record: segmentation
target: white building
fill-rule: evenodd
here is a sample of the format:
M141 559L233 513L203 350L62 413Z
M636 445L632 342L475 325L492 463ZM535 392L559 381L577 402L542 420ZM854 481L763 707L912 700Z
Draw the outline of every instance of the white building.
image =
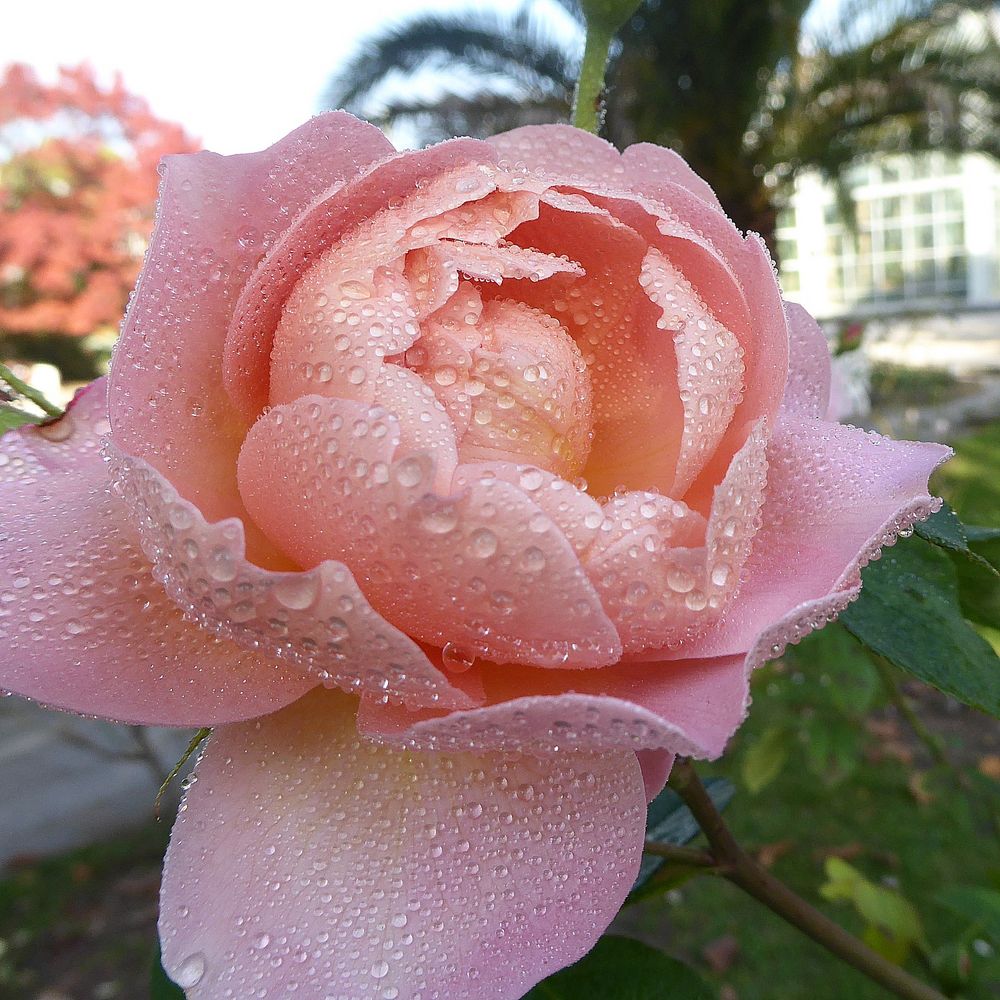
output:
M788 298L802 303L821 320L837 326L847 320L864 319L884 348L873 353L912 363L952 363L971 348L968 367L1000 367L1000 164L976 153L957 156L936 152L912 156L881 157L852 168L846 180L857 223L853 230L840 210L835 189L814 173L798 177L791 202L779 215L777 235L783 287Z

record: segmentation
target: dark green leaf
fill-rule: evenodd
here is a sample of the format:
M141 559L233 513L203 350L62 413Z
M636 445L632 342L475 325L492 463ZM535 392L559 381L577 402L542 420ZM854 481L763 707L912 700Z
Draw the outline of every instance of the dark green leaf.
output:
M962 552L968 552L968 540L964 526L954 511L945 502L940 510L915 526L915 531L919 536L932 543L953 551Z
M859 640L904 671L970 705L1000 717L1000 660L994 650L965 620L960 609L955 568L948 557L919 538L899 542L863 571L863 596L841 614L840 620Z
M853 716L862 716L869 711L880 688L878 676L867 649L839 623L835 622L808 635L801 642L786 649L782 658L796 669L805 672L811 686L817 682L825 688L832 703L841 711Z
M634 940L612 936L604 936L590 953L574 965L557 973L540 983L525 996L522 1000L711 1000L713 994L701 978L687 966L666 954Z
M995 628L1000 628L1000 576L984 569L981 564L956 560L961 602L964 614L972 621ZM1000 528L965 525L970 551L1000 574Z
M185 1000L185 992L168 978L162 967L161 960L159 942L157 942L152 962L150 982L150 994L151 1000Z
M936 902L958 914L979 927L994 944L1000 944L1000 892L984 887L962 886L950 886L938 893L935 898Z
M27 424L32 424L39 423L40 419L15 407L4 404L0 404L0 436L8 431Z
M666 788L650 803L647 816L646 838L651 841L679 846L689 843L701 830L687 807L672 789ZM722 811L729 804L736 790L728 779L716 777L705 779L705 787L716 808ZM665 864L665 858L645 854L641 861L639 873L632 891L634 893L647 883Z

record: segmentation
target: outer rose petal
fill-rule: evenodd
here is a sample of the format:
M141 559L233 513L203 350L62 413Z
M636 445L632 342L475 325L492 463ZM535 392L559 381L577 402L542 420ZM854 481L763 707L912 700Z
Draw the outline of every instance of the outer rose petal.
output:
M722 207L710 185L693 170L680 155L673 150L650 143L638 143L630 146L622 152L622 162L625 169L626 182L631 189L642 194L656 197L663 184L670 183L682 186L720 212Z
M482 701L473 676L454 686L410 637L397 630L373 610L345 565L325 560L306 572L273 572L249 563L245 558L243 524L235 519L209 524L197 508L182 498L150 465L111 450L112 470L116 484L138 522L142 545L171 598L203 627L246 648L260 651L272 661L285 661L305 669L316 681L420 706L468 707Z
M789 326L789 373L781 408L782 413L822 419L826 416L829 405L831 388L831 360L829 346L822 329L813 317L800 305L790 302L785 302Z
M780 420L768 447L768 488L763 510L763 524L756 536L739 595L715 629L680 652L684 657L722 655L754 649L765 625L776 655L787 641L805 634L842 608L859 583L858 570L885 544L890 544L899 531L928 516L936 503L926 490L931 471L949 456L951 450L939 444L894 441L870 432L817 420L787 415ZM830 597L830 603L813 604Z
M392 745L431 750L510 750L529 753L573 749L609 751L622 748L660 750L700 758L716 758L745 716L748 699L748 681L743 654L704 660L652 662L620 665L595 671L562 672L488 664L480 668L488 702L483 708L446 714L430 710L412 712L363 699L358 720L361 733Z
M79 395L65 418L40 430L31 428L0 439L0 460L12 454L21 456L19 463L0 461L0 474L17 464L30 471L19 478L0 478L0 622L0 688L61 708L132 723L187 726L215 725L250 718L291 703L316 683L291 665L279 665L213 636L187 621L163 591L141 549L124 504L109 491L107 469L95 448L96 430L107 426L103 379Z
M546 757L489 754L423 755L378 748L357 738L353 720L354 700L339 693L319 692L255 725L226 727L213 736L174 830L166 861L160 921L164 966L192 1000L221 1000L225 997L334 997L355 1000L516 1000L543 977L585 955L614 916L635 879L642 847L646 801L642 776L634 753L569 753Z
M114 440L127 453L148 460L211 519L244 514L235 482L235 462L245 425L221 389L224 339L237 294L263 253L298 210L333 182L349 178L393 148L378 130L342 112L318 116L263 152L224 157L209 152L165 158L156 228L111 367L109 405ZM264 538L252 537L251 544L266 559L269 549Z

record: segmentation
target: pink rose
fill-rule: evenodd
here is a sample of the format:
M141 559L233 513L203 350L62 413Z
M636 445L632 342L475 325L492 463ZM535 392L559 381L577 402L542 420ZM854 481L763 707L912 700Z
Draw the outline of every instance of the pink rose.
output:
M257 996L384 998L514 998L588 950L618 910L638 871L647 798L663 786L673 754L716 757L747 711L749 670L840 611L859 591L859 567L878 547L932 508L926 477L947 451L938 445L899 443L825 420L831 366L822 333L800 308L783 305L771 262L759 238L739 235L707 186L671 151L641 144L623 153L572 127L545 126L398 154L376 129L339 112L318 117L263 153L224 158L210 153L167 158L156 231L108 379L84 390L62 422L6 436L1 443L0 686L57 707L133 722L217 727L180 815L167 858L160 924L165 968L196 1000Z

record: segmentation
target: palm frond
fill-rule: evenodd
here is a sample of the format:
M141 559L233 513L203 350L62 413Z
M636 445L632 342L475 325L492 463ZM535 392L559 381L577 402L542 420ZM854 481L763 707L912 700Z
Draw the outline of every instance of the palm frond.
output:
M924 1L920 18L912 18L912 3L898 5L906 9L888 27L853 48L825 46L801 64L799 79L788 79L788 99L775 123L779 131L775 151L778 161L785 161L787 173L810 165L833 177L861 156L881 152L912 152L935 148L958 152L973 149L997 154L1000 150L1000 45L990 18L977 12L982 4Z
M380 101L391 79L411 79L426 70L451 75L464 71L481 90L486 89L518 93L534 99L573 92L577 59L575 40L558 39L527 7L512 17L481 10L445 15L431 14L420 16L368 39L330 83L323 100L324 107L342 107L365 116L388 118L389 102Z
M369 120L383 128L410 130L424 143L430 144L456 136L483 138L524 125L567 121L569 113L569 100L559 95L529 99L490 92L460 94L447 92L427 98L394 101L382 114Z

